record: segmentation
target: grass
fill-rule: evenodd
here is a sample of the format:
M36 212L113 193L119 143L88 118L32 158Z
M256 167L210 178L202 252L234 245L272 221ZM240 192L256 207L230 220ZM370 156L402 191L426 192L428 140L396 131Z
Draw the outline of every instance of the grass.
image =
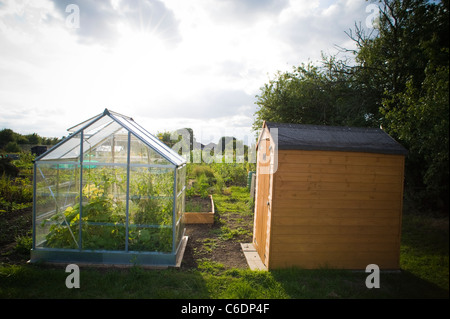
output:
M202 205L198 203L194 203L186 202L185 209L186 212L201 212L202 210Z
M436 217L417 214L410 214L403 217L402 232L401 259L401 269L409 272L417 277L430 282L448 291L449 287L449 236L448 217Z
M250 201L248 189L245 187L232 186L224 189L222 193L214 194L214 201L218 211L222 212L231 213L238 213L241 215L253 215L253 206L251 201Z
M66 289L65 284L66 276L65 267L55 268L48 268L36 265L17 266L17 265L4 266L0 267L0 298L121 298L132 299L136 298L203 299L334 299L399 298L448 298L448 290L442 289L409 273L381 273L381 289L366 289L365 284L366 273L326 269L313 270L287 269L268 272L239 269L224 270L223 265L206 260L200 260L198 269L183 271L174 269L160 270L146 270L137 266L126 270L114 269L104 270L100 269L80 268L80 289Z
M68 275L65 271L65 267L23 264L18 265L0 264L0 298L116 298L133 299L137 298L202 299L315 299L442 298L449 298L449 249L448 218L404 213L403 220L401 255L401 272L396 273L382 272L380 276L381 287L377 289L369 289L364 285L368 273L331 269L308 270L296 268L274 270L269 272L253 271L246 269L227 269L221 264L201 256L196 269L147 270L137 266L126 269L116 269L80 268L80 289L66 289L65 280ZM218 240L232 240L240 234L248 235L248 231L242 226L232 229L226 224L229 217L237 221L252 213L247 190L240 187L232 187L224 190L222 194L214 194L215 203L221 216L221 226L213 230L219 239L205 239L203 243L205 251L217 249ZM27 240L21 237L19 250L23 250Z

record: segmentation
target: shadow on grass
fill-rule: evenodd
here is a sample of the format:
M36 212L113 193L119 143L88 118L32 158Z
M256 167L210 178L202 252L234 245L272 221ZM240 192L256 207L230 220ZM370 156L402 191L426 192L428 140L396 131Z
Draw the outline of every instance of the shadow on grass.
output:
M79 298L84 299L88 298L121 299L189 299L210 298L204 279L198 271L181 271L177 269L165 269L161 270L147 269L137 266L126 268L98 268L80 267L80 289L70 289L66 287L65 282L68 275L65 271L66 265L57 266L35 265L26 265L14 265L0 266L0 298L25 298L29 299L38 298L44 299L59 298L64 299Z
M380 271L380 288L367 288L365 283L366 279L369 274L362 271L357 271L333 269L323 269L311 270L295 268L272 270L271 272L273 276L281 285L285 292L290 298L299 299L431 299L449 298L448 290L443 289L434 284L420 278L407 271L391 272Z

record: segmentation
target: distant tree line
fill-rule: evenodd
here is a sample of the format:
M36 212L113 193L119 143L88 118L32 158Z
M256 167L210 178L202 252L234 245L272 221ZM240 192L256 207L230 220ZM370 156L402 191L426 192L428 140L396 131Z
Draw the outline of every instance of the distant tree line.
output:
M156 137L162 142L179 153L181 155L190 154L188 161L191 163L198 163L210 160L213 160L209 157L219 156L226 156L233 157L233 161L238 162L253 160L252 154L249 146L244 144L244 141L239 140L232 136L223 136L218 139L217 143L211 142L209 144L205 145L196 140L193 129L189 128L184 128L173 131L156 132ZM201 151L202 155L193 155L194 151Z
M345 33L357 44L355 49L339 48L341 55L323 56L320 65L306 64L294 67L291 72L278 72L275 77L262 87L256 101L257 107L253 126L255 130L261 127L263 120L278 122L347 126L380 127L410 150L406 160L405 184L406 196L414 201L419 209L443 210L448 213L449 174L449 1L402 0L381 0L379 4L379 15L373 28L365 28L360 24ZM345 58L337 58L344 53Z
M24 135L17 133L10 129L6 128L1 130L0 131L0 150L7 152L13 153L22 151L21 145L29 144L32 145L54 145L59 142L59 139L55 137L54 138L42 137L35 133Z

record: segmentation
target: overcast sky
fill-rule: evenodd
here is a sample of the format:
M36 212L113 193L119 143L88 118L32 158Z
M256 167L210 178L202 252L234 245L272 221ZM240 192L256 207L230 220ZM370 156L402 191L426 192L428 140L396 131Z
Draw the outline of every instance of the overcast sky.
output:
M9 128L22 134L36 133L46 137L61 137L68 134L66 129L102 112L105 108L130 116L153 133L187 127L193 128L197 140L207 143L224 135L232 135L241 139L254 134L250 131L256 109L255 101L261 87L271 79L278 70L286 71L302 63L321 61L321 52L328 54L338 53L335 45L350 48L354 45L344 32L353 27L355 22L366 24L372 13L369 2L362 0L151 0L52 0L0 0L0 129Z

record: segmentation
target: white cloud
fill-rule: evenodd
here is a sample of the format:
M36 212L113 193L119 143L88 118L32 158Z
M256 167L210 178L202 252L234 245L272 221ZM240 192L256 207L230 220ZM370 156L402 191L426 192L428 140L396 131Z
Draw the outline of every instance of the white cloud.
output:
M7 127L24 134L35 132L44 136L63 136L67 128L103 111L105 107L133 117L138 123L147 124L151 132L191 127L206 137L211 131L221 135L221 128L242 136L250 129L256 107L253 102L260 89L277 70L285 71L303 62L320 60L321 51L335 53L333 45L348 46L352 44L344 33L357 21L365 21L365 2L352 0L275 1L199 0L194 2L181 0L113 0L109 1L67 0L52 1L48 0L16 1L0 1L0 129ZM80 29L71 29L66 24L66 5L72 3L80 7Z

